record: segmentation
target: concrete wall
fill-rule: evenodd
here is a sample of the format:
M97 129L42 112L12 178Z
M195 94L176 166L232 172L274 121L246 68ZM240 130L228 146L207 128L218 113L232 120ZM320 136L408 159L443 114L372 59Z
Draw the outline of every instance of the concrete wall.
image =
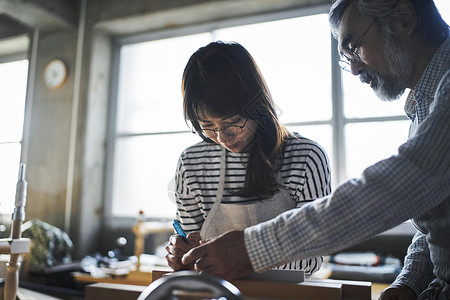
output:
M42 218L63 229L65 218L67 174L67 166L69 157L70 147L71 113L73 100L74 80L73 67L75 63L76 45L76 32L65 32L52 34L43 34L39 36L38 45L38 59L36 63L36 70L31 111L31 117L29 131L28 149L27 168L27 179L29 183L28 191L27 214L28 218ZM54 58L61 58L67 63L69 70L69 78L63 87L57 90L50 90L45 87L42 76L47 63Z

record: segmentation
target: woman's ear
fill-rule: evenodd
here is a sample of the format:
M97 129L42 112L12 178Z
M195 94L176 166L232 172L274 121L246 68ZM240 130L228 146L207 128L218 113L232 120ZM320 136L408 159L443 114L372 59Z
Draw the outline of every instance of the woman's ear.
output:
M414 32L418 21L418 17L415 8L410 0L399 0L396 6L396 13L398 18L398 22L396 28L398 30L398 34L405 35L403 36L410 37Z

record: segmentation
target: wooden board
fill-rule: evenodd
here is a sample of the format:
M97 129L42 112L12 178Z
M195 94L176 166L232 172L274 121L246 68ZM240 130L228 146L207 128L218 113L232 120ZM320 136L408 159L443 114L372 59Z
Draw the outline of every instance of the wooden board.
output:
M305 282L297 284L290 283L270 282L265 282L249 280L238 280L230 282L233 284L241 291L243 295L275 297L276 296L286 298L295 297L292 299L300 299L310 297L316 297L310 299L320 299L320 296L327 297L326 299L332 299L336 296L335 291L336 288L340 290L340 295L338 299L349 300L371 300L371 289L372 283L364 281L335 280L329 279L306 279ZM164 270L153 270L152 275L154 281L171 272Z
M371 299L371 292L372 284L371 282L363 281L336 280L328 279L310 279L306 280L311 283L311 282L326 283L338 283L342 284L342 299L347 300L367 299L367 300Z
M85 294L85 300L97 300L101 299L116 300L122 300L137 299L146 287L145 286L131 285L122 284L104 283L96 283L86 287Z
M148 286L152 281L152 272L143 272L131 271L129 274L121 276L107 277L93 277L89 274L77 272L72 273L75 281L82 283L103 283L122 284L135 285Z
M332 300L371 300L371 282L323 279L307 279L301 283L263 281L253 280L239 280L231 281L241 292L245 299L256 297L263 297L266 299L291 299L300 300L304 299L315 300L323 300L327 299ZM145 288L145 286L134 286L119 284L114 284L102 283L88 286L86 290L86 300L103 299L115 300L130 299L136 299ZM151 276L153 282L171 272L164 270L153 270Z
M230 282L240 290L244 297L260 297L282 299L318 299L322 300L324 299L337 300L341 299L342 289L342 285L338 283L320 283L314 282L292 283L274 282L250 280L238 280ZM171 272L160 270L154 270L152 273L152 279L154 281L162 277L166 274Z

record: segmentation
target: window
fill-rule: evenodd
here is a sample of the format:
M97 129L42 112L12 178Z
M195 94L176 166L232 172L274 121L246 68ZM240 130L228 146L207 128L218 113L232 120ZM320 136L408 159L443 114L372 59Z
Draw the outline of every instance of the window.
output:
M190 132L182 116L181 79L184 66L192 53L197 49L211 40L210 34L199 34L122 46L120 50L120 68L117 110L117 121L114 134L114 169L112 181L112 203L111 212L112 216L134 217L138 215L139 210L143 210L147 217L173 217L175 210L175 204L169 201L167 190L169 182L174 175L178 156L186 147L199 141L199 137Z
M308 16L216 30L215 37L219 40L240 42L254 58L261 70L269 87L278 110L279 120L290 129L316 141L323 146L332 161L332 131L331 120L332 116L331 93L331 45L327 13ZM310 45L315 45L305 47L305 41ZM314 27L314 31L309 30Z
M280 119L288 128L314 140L322 145L330 157L335 186L346 179L359 176L362 170L372 163L396 153L398 146L407 139L409 123L403 111L404 100L386 103L379 100L368 86L362 85L356 77L341 71L332 57L337 47L331 40L326 9L321 13L298 17L278 15L257 23L238 20L239 26L215 24L209 28L186 30L181 35L177 32L160 34L170 37L161 39L157 36L138 37L138 41L131 39L119 41L119 73L116 105L112 110L113 119L110 135L110 160L108 176L106 216L110 218L135 218L141 209L148 218L173 218L175 214L175 204L169 200L168 185L174 174L178 157L186 147L200 141L200 137L193 135L182 118L181 76L189 57L200 47L214 40L233 41L239 42L252 54L264 75L277 106ZM342 86L342 95L332 88L332 81ZM437 5L447 5L446 0L437 0Z
M331 157L331 84L329 78L331 69L329 28L326 14L317 15L218 29L201 33L134 44L126 44L120 47L120 56L115 129L112 134L113 142L113 172L109 182L111 205L109 217L135 217L141 209L147 217L158 218L173 218L175 211L175 204L169 200L167 189L169 182L174 175L178 157L185 148L201 140L197 135L193 135L184 121L182 113L181 80L183 70L190 56L199 48L214 40L235 41L245 46L253 56L262 70L276 102L281 121L291 129L314 139L323 145ZM292 37L301 35L317 47L304 47L301 40ZM325 76L319 87L314 84ZM322 57L326 59L312 60L312 56ZM308 28L316 27L315 32L310 32Z
M346 179L359 176L366 167L397 152L397 148L401 143L406 141L408 137L409 120L405 116L404 109L404 105L408 92L407 90L400 100L389 102L384 102L379 100L368 85L361 84L359 79L348 72L342 72L344 119L344 134L345 140L344 144L345 162L341 166L344 171L342 179ZM445 0L434 0L444 20L448 23L450 22L450 2Z
M344 179L359 177L363 170L368 166L378 161L396 153L399 145L407 141L408 135L408 130L410 122L405 115L404 110L404 105L408 91L405 92L401 99L390 102L384 102L377 98L370 86L361 84L359 78L346 71L342 71L344 124L344 147L343 152L345 156Z
M11 215L14 209L16 185L18 178L19 167L21 154L21 147L24 118L24 113L26 94L28 67L28 60L17 60L19 61L0 62L0 167L0 180L2 183L0 187L0 210L1 214Z

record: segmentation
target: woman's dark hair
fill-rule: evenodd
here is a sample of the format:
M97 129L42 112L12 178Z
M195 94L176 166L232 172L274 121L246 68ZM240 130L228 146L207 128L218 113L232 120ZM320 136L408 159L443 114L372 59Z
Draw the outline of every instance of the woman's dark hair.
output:
M398 17L396 10L396 6L399 0L335 0L331 8L329 15L329 20L334 37L337 37L337 32L342 15L345 10L351 3L356 2L358 9L362 14L378 20L378 21L384 32L392 32L391 28L394 22ZM417 15L417 21L416 30L420 31L425 39L433 45L439 45L445 38L449 36L449 26L442 18L435 5L433 0L409 0L413 5Z
M289 135L287 129L278 121L271 95L263 77L257 65L247 50L241 45L237 43L227 43L219 41L211 43L197 50L190 58L184 70L182 81L182 88L184 116L186 122L190 121L195 129L205 141L214 142L202 134L202 130L198 122L207 118L216 118L231 117L238 114L256 122L257 128L254 139L250 144L247 150L249 154L244 185L243 189L233 193L242 196L255 196L262 199L271 197L279 189L273 174L277 171L277 158L281 156L285 142Z

